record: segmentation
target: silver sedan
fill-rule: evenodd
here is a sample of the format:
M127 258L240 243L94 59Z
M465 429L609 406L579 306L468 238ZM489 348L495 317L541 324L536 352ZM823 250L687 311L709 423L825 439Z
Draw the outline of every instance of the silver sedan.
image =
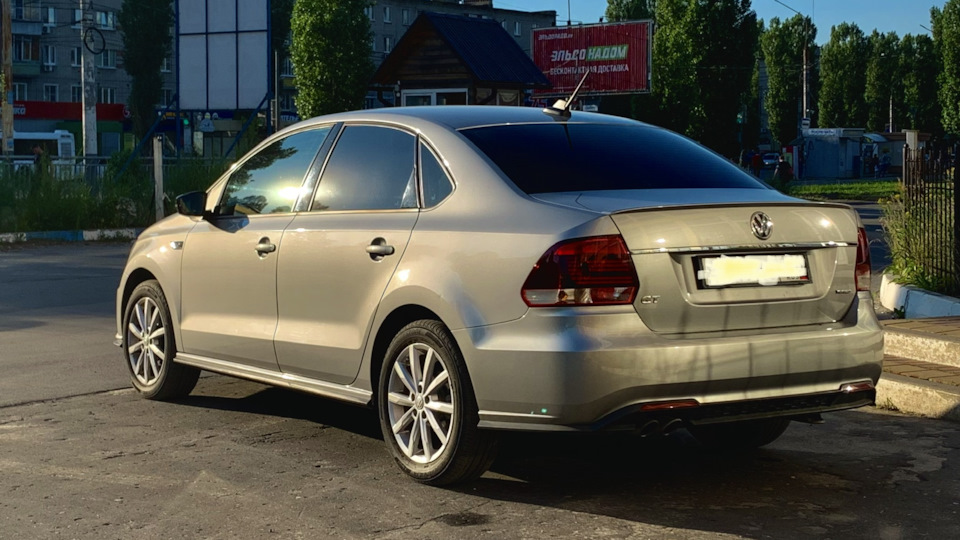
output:
M871 404L881 371L882 337L869 292L870 264L865 233L856 213L845 205L802 201L772 190L719 156L675 133L627 119L595 114L524 108L447 106L368 110L314 118L271 136L243 158L206 191L180 196L177 212L144 231L134 245L117 291L117 339L135 388L149 399L175 399L191 392L202 369L375 407L389 449L404 472L424 483L440 485L477 478L491 465L501 430L566 430L634 429L649 434L685 427L705 446L746 449L773 442L792 421L819 422L820 413Z

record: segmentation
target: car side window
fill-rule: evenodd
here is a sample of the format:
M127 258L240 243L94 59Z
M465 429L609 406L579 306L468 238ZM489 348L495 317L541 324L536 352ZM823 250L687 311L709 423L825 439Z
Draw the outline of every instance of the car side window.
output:
M452 191L453 185L449 177L437 157L427 145L420 143L420 149L421 175L424 207L428 208L436 205L448 196Z
M300 192L305 175L325 138L331 130L330 125L321 128L298 132L270 144L242 163L229 177L221 200L220 215L244 214L249 215L291 212Z
M416 137L409 133L389 127L352 125L346 126L333 149L318 186L312 210L372 210L417 208L417 202L415 165Z

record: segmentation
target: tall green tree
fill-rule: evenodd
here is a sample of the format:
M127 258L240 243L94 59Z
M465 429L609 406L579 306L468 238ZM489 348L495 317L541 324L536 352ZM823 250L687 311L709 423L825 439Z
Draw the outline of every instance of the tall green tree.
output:
M940 71L940 66L932 38L926 35L915 35L908 34L901 39L900 52L904 103L903 108L904 117L900 124L908 128L931 132L937 135L942 135L940 105L938 99L938 78Z
M797 136L797 127L801 116L804 68L804 46L808 48L808 65L811 59L816 36L816 29L809 18L799 15L795 16L782 22L776 17L771 20L769 27L761 36L761 47L768 77L768 90L764 100L770 129L775 139L782 144L786 144ZM808 104L812 103L808 95Z
M298 113L304 118L359 108L362 104L373 69L371 58L371 31L368 17L364 13L364 8L370 4L367 0L297 0L293 8L291 54L298 93L296 99Z
M617 22L630 20L647 19L653 19L655 15L655 10L656 0L607 0L607 6L605 14L605 19L609 22Z
M864 97L866 86L866 59L868 52L867 41L863 33L857 25L852 23L842 23L831 28L831 36L829 42L823 46L820 61L820 73L821 81L819 101L819 125L823 127L860 127L867 124L867 109L864 102Z
M954 135L960 135L960 0L948 0L941 9L931 8L931 17L936 45L941 57L941 66L942 70L939 77L939 99L942 110L942 125L946 133Z
M155 108L162 98L162 82L161 69L164 59L170 57L172 42L171 28L174 22L172 0L123 0L118 17L123 43L123 67L131 78L131 91L128 104L131 113L134 133L139 138L144 137L155 120Z
M739 130L738 117L742 112L748 97L758 43L759 26L749 0L692 1L688 0L657 0L655 12L658 30L654 40L653 59L654 71L653 92L659 96L661 118L668 127L684 133L719 152L732 156L740 152L737 137Z
M867 39L868 50L864 99L868 110L867 129L873 131L890 131L896 128L898 121L898 112L902 111L903 93L902 82L900 40L895 32L879 33L875 29ZM894 113L894 126L889 126L892 109Z

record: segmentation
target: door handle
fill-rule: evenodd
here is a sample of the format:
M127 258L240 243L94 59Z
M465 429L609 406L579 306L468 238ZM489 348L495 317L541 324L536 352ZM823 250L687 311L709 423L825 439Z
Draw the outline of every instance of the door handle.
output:
M259 241L255 248L255 251L262 256L268 253L276 252L276 245L270 242L270 239L267 237L262 237Z
M365 249L372 261L380 261L386 256L393 255L395 252L395 248L391 245L387 245L385 239L381 237L376 237Z
M372 255L386 256L394 254L395 250L393 246L387 245L370 245L366 247L366 252Z

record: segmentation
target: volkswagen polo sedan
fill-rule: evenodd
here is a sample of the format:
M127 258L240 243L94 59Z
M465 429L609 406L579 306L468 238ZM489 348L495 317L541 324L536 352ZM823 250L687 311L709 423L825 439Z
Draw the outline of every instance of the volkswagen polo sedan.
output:
M818 422L822 413L871 404L881 369L882 334L872 307L867 237L856 213L846 205L798 200L777 192L700 145L675 133L631 120L596 114L526 108L451 106L368 110L313 118L272 135L234 165L206 191L179 196L177 212L144 231L133 246L116 295L118 341L134 387L147 399L176 399L191 392L202 369L376 408L387 447L402 470L420 482L440 485L477 478L491 465L502 430L579 431L629 429L651 434L685 427L705 446L742 450L773 442L792 421Z

